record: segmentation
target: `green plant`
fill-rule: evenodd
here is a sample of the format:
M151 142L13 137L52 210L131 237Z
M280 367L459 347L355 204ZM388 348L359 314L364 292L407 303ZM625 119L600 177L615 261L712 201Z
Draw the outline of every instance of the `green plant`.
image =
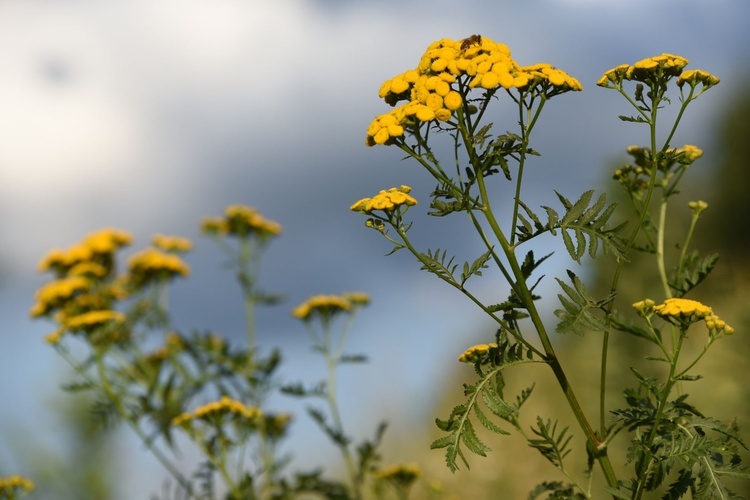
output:
M466 215L487 252L462 264L444 249L420 251L407 233L413 224L405 215L417 202L406 185L355 202L350 209L368 216L366 225L384 235L393 245L392 253L406 248L422 267L470 299L498 325L494 342L471 347L458 360L474 365L478 381L464 386L465 402L455 407L447 419L437 419L437 426L446 434L431 445L444 450L448 467L455 472L461 463L468 467L465 450L483 456L491 449L476 434L474 421L500 436L514 430L564 474L569 482L544 482L532 492L532 498L547 494L554 498L600 498L604 491L616 498L638 498L665 485L664 498L679 498L690 492L694 498L728 498L732 496L724 481L726 477L750 478L741 464L738 448L746 448L735 424L721 424L689 404L683 386L699 377L692 370L713 344L735 332L709 306L683 297L704 280L716 263L716 255L702 257L690 247L692 235L705 202L690 202L692 219L670 273L664 249L668 207L684 174L703 153L696 146L670 146L687 107L720 79L702 70L685 70L688 60L667 53L607 71L597 85L620 92L636 112L619 118L648 128L648 146L627 148L635 163L615 171L615 178L627 193L635 213L634 220L614 223L617 206L588 190L573 200L555 191L559 209L546 205L536 210L523 201L522 186L527 160L540 154L531 147L531 135L549 99L582 88L579 81L547 63L523 66L516 62L506 46L476 34L463 40L442 39L430 45L415 68L384 82L378 94L395 109L374 119L367 131L366 145L395 145L430 173L437 185L430 196L430 216ZM585 257L615 259L616 265L609 293L595 298L578 275L569 269L565 279L556 279L560 287L557 333L599 334L602 347L599 367L586 365L599 373L599 416L595 419L585 413L540 314L540 296L534 292L542 278L535 275L549 255L537 257L527 243L546 235L560 238L572 260L580 264ZM584 475L572 473L565 461L573 436L569 428L560 426L556 416L538 417L528 430L521 417L523 404L532 396L533 383L513 399L504 394L506 377L532 363L549 366L585 439L588 462ZM642 366L631 368L637 386L625 392L625 408L609 410L605 407L610 337L616 330L634 335L634 340L654 345ZM661 286L661 304L646 299L633 305L641 324L627 322L615 309L618 289L630 255L637 251L652 255ZM472 284L493 266L509 287L505 302L487 303L474 294ZM507 97L517 105L517 132L499 132L488 120L493 103ZM627 436L631 440L626 459L633 467L630 473L615 470L609 456L611 441ZM677 86L680 108L665 137L658 136L657 118ZM699 355L688 359L683 348L689 332L695 337L696 324L703 324L706 341ZM501 190L514 200L510 214L498 213L492 208ZM597 463L607 484L600 492L592 490L592 467ZM439 159L445 142L452 152L446 162Z

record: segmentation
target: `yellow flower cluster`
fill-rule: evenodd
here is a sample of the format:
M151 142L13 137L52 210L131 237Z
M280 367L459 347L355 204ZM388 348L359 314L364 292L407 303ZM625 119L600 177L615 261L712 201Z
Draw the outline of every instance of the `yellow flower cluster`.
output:
M497 347L497 344L491 343L493 344L481 344L471 347L462 353L458 358L458 362L469 363L475 363L488 353L491 348Z
M72 317L66 318L62 321L63 325L69 330L73 331L80 330L86 330L104 325L111 322L118 323L123 323L126 318L124 314L118 311L106 310L94 310L77 315Z
M665 53L658 56L650 57L637 62L632 65L623 64L606 71L597 82L598 86L609 88L620 88L623 81L636 81L649 84L655 82L663 82L670 78L678 76L677 84L681 89L685 83L694 88L698 83L702 84L704 90L713 86L720 82L719 78L705 71L699 69L693 70L683 70L690 62L685 58L671 54Z
M515 88L521 90L527 90L538 85L548 96L572 90L582 90L580 83L574 78L548 64L540 64L524 67L518 65L505 44L497 43L486 37L474 35L464 40L442 39L431 44L421 58L417 67L384 82L379 89L379 96L392 106L401 101L409 101L390 112L376 117L368 128L366 142L367 146L390 144L404 135L406 126L437 120L444 122L450 120L454 112L463 106L469 89L479 88L489 91Z
M678 319L693 318L701 319L713 314L713 310L709 307L697 301L688 299L678 298L671 298L664 301L664 303L654 306L653 310L658 315L662 317L670 317Z
M386 190L381 190L378 194L371 198L364 198L356 202L350 206L350 210L370 215L374 210L381 210L387 212L392 212L402 206L412 206L417 204L416 199L409 195L412 189L408 186L403 185L397 188L396 187Z
M381 480L393 481L407 485L411 483L421 476L421 468L416 464L411 463L407 464L396 464L375 471L374 476L376 480Z
M680 75L677 81L678 86L681 87L686 83L692 87L694 87L699 83L703 84L704 89L714 86L720 82L719 78L703 70L698 69L694 70L686 70Z
M75 265L86 262L107 262L106 257L111 257L113 253L123 246L129 245L132 241L132 235L127 232L111 228L105 228L88 235L80 242L65 250L54 249L44 256L38 265L39 271L55 270L60 275L67 273Z
M34 483L30 480L18 475L12 475L5 478L0 478L0 497L5 498L13 498L17 490L28 492L33 491L35 487Z
M699 158L703 156L703 150L693 145L686 145L681 148L679 148L673 151L675 154L679 155L684 162L688 163L692 163Z
M221 415L230 413L251 421L264 417L260 408L246 406L240 402L232 399L226 396L222 396L220 400L206 404L195 409L192 413L188 412L182 414L176 417L172 420L172 425L178 426L186 424L194 420L201 419L205 420L213 415Z
M281 224L265 218L259 214L255 208L242 205L231 205L226 208L224 217L219 217L205 218L202 223L201 227L202 231L206 234L218 236L219 235L242 236L254 235L264 238L276 236L282 232Z
M342 294L342 297L350 302L354 306L362 306L366 305L370 303L370 296L365 292L346 292Z
M129 275L128 280L130 285L137 288L155 279L166 278L170 278L178 275L185 276L189 275L190 269L179 256L161 251L155 248L147 248L131 256L128 261Z
M647 188L651 174L652 156L650 148L632 145L627 148L627 152L633 157L634 165L626 165L614 171L613 178L621 183L632 188L643 189ZM674 167L681 169L686 168L703 156L703 151L695 145L687 144L680 148L666 150L666 155L661 156L658 165L658 169L663 172L667 172Z
M315 314L325 317L329 317L339 312L345 312L352 309L352 302L343 296L331 295L317 295L311 297L292 310L292 315L297 318L304 320L310 320Z
M654 301L647 299L634 303L633 308L637 311L639 315L646 318L655 313L661 317L667 319L673 319L683 323L693 323L700 320L704 321L711 335L719 333L723 333L727 335L734 333L734 328L729 325L714 314L712 308L694 300L679 298L671 298L666 300L662 304L656 305Z
M91 281L81 276L73 276L71 277L62 278L44 285L35 293L36 302L29 313L33 317L38 317L49 313L71 299L76 293L88 290L92 285Z
M167 236L160 234L158 234L152 237L152 242L155 247L167 252L189 252L192 248L192 242L186 238L174 236Z
M717 316L713 314L711 314L704 317L704 319L706 326L712 335L721 332L725 333L726 335L730 335L734 333L734 328L727 324Z

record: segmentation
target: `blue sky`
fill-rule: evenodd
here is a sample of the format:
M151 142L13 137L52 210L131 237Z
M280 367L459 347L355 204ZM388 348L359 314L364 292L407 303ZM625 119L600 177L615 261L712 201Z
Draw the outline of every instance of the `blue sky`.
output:
M642 142L642 131L615 118L628 110L619 96L593 85L604 70L664 52L676 53L722 78L722 84L692 106L678 142L706 144L706 166L717 153L708 148L711 129L734 93L746 85L750 43L745 24L750 15L750 4L743 0L555 0L522 2L217 0L109 1L6 0L0 4L0 314L0 468L12 464L2 433L31 429L30 414L47 423L45 400L54 393L66 366L40 341L51 325L27 319L34 291L45 280L34 272L37 261L49 248L68 245L102 225L132 230L139 248L157 231L195 238L197 251L188 258L195 276L176 287L172 298L176 323L185 329L212 329L239 340L242 316L237 290L230 276L220 273L222 256L197 235L198 221L232 203L250 204L284 226L284 235L272 245L262 274L266 288L287 294L285 305L261 313L261 346L288 349L285 377L293 379L322 377L321 362L310 352L304 330L289 318L288 310L311 294L361 290L371 293L374 304L360 316L350 349L369 353L372 363L347 369L341 388L355 436L369 435L377 416L410 413L405 425L393 429L394 438L420 421L432 422L430 410L454 358L487 324L468 302L424 273L404 251L384 258L389 246L348 210L349 204L382 188L411 184L418 199L426 199L433 185L414 163L403 162L397 149L364 147L365 129L372 118L388 109L376 96L382 81L415 65L427 44L442 37L463 38L476 32L508 45L519 63L550 62L581 80L585 92L552 100L537 131L536 146L544 155L532 165L525 195L533 204L550 203L553 187L572 197L607 180L607 165L621 158L625 145ZM416 207L414 234L425 249L448 244L467 260L482 252L463 227L449 219L425 219L426 206ZM45 425L33 425L35 440L55 442ZM548 276L571 264L559 257L544 271ZM300 415L298 435L317 432ZM483 294L508 293L485 280ZM293 402L279 400L280 410Z

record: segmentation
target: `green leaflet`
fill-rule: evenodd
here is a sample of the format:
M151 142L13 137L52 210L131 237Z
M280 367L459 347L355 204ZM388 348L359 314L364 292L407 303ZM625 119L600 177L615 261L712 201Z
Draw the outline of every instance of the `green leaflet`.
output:
M566 295L557 294L564 309L557 309L554 313L560 320L556 328L559 333L573 332L582 336L586 330L606 332L607 328L603 320L591 314L602 309L615 298L613 293L600 300L595 300L587 291L582 282L572 271L568 270L567 273L573 285L572 287L558 278L556 280Z

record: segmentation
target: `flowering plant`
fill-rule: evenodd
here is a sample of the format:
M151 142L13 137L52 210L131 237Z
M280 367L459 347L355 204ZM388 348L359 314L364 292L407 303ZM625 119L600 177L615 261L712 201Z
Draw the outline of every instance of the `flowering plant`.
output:
M405 492L420 474L413 467L396 464L381 470L379 448L386 426L381 423L373 440L365 440L354 447L344 428L337 402L336 369L340 363L362 362L364 358L343 353L347 335L357 311L369 303L369 295L359 292L312 297L291 311L311 333L315 349L325 356L327 381L307 389L301 384L282 384L276 372L282 360L279 349L263 355L257 346L255 306L276 303L281 299L258 288L261 258L270 241L281 233L282 227L247 206L231 205L222 217L204 219L201 232L212 238L227 255L241 289L245 308L247 340L244 346L231 344L228 339L212 332L176 332L169 315L168 288L174 280L187 277L191 272L183 257L193 246L186 238L156 235L151 246L130 256L125 272L118 272L118 253L134 240L128 232L109 228L93 233L69 248L52 250L40 261L40 271L53 273L54 279L39 289L30 315L51 319L58 327L44 339L76 370L79 380L66 386L66 390L93 394L93 412L103 426L125 422L173 478L172 488L165 491L166 497L212 499L223 490L224 499L287 498L315 494L330 498L363 498L364 492L394 483ZM327 479L321 470L291 474L284 473L289 458L281 454L278 446L286 438L293 415L269 409L269 396L278 391L297 397L323 397L329 410L310 409L309 414L342 453L349 481ZM17 476L0 480L0 498L13 498L35 488L32 482ZM191 476L182 472L178 443L187 439L203 460ZM339 318L347 319L344 328L336 335ZM154 346L154 338L161 338L161 344Z
M474 429L476 423L500 436L516 430L569 480L540 483L529 498L549 495L553 498L641 498L649 492L663 491L664 498L679 498L690 492L694 498L727 498L732 495L724 478L750 478L740 462L739 448L746 448L735 425L712 419L687 402L683 386L700 377L692 371L714 343L735 331L703 303L685 298L711 272L717 258L688 251L696 224L706 205L703 201L690 202L691 222L675 262L668 263L665 252L668 207L685 172L703 154L697 146L672 147L674 136L688 106L720 80L704 70L686 70L688 59L667 53L606 71L596 85L619 92L635 111L619 119L647 127L648 146L627 148L634 164L618 169L614 176L629 198L635 220L615 223L616 205L589 190L572 200L555 191L561 209L544 206L539 210L522 201L523 174L529 158L540 154L531 147L531 135L549 99L583 89L579 81L549 64L522 65L513 59L507 46L477 34L463 40L442 39L430 45L415 68L392 78L380 87L379 96L394 109L375 118L367 130L366 145L397 146L432 175L437 185L430 195L429 216L465 215L487 251L461 265L443 249L420 251L407 233L413 224L406 213L418 203L408 185L390 189L355 202L350 209L368 216L366 226L386 236L396 250L407 249L423 267L475 303L498 327L492 342L469 347L457 360L473 365L477 381L464 385L464 401L436 424L444 434L431 447L445 450L446 465L454 472L462 465L469 467L467 451L484 457L490 449ZM584 257L615 259L615 267L608 293L596 297L573 270L557 280L560 287L557 333L598 334L601 343L598 418L586 414L542 318L536 273L551 254L537 257L527 244L544 236L560 237L571 259L580 264ZM585 440L588 464L584 475L574 474L566 461L573 435L554 417L535 417L529 428L522 415L534 387L533 383L513 398L505 395L506 378L526 365L546 365L551 370ZM625 392L625 407L608 410L606 402L610 336L622 331L655 348L646 359L657 376L646 376L643 367L631 367L637 385ZM645 299L633 305L641 324L630 323L616 306L624 270L635 251L651 255L658 269L660 301ZM471 286L489 267L496 267L508 285L508 299L498 303L483 301ZM498 133L488 121L491 106L504 97L517 105L517 132ZM665 138L658 134L657 118L677 87L680 108ZM631 471L616 470L610 457L610 444L621 438L630 440L625 459ZM494 189L510 193L502 181L511 183L513 206L509 214L496 213ZM702 350L692 358L683 348L689 336L706 339ZM596 463L606 483L598 491L591 486ZM452 153L448 161L439 159L439 140L447 142Z
M691 219L673 257L665 249L677 226L668 216L683 177L703 153L696 145L671 146L687 107L720 80L706 71L686 68L688 60L668 53L608 70L596 84L621 94L635 111L619 119L648 128L647 144L626 149L633 161L613 172L632 209L632 220L619 222L617 206L590 189L573 199L555 191L558 208L524 203L523 182L527 161L540 153L531 147L531 136L550 98L583 90L579 80L548 64L520 65L505 45L476 34L462 40L442 39L430 45L415 68L386 81L378 93L394 109L375 118L367 129L366 145L397 146L427 171L437 183L429 202L431 216L465 215L484 249L482 254L461 264L444 249L419 250L410 236L410 210L419 208L417 195L405 184L353 202L351 210L368 216L365 223L393 244L391 253L405 249L428 271L467 297L496 324L495 336L458 354L458 361L473 368L473 380L463 386L462 401L436 423L440 434L431 447L443 451L450 471L469 466L471 453L485 457L490 450L485 434L518 434L565 478L539 483L528 498L641 498L659 493L663 498L733 498L732 481L750 478L739 454L745 447L737 424L713 419L697 408L683 390L700 377L694 371L714 344L735 332L709 305L686 297L709 276L718 259L692 249L692 237L707 203L695 200L686 205ZM355 315L370 301L363 292L313 296L293 309L325 363L326 379L318 384L282 383L277 372L283 358L280 350L263 353L257 344L256 307L278 303L282 298L259 288L262 255L283 228L248 206L232 205L219 217L204 219L201 230L224 251L242 292L247 340L240 346L213 332L181 332L174 329L169 311L169 285L191 274L185 259L193 244L184 238L156 235L150 247L133 254L119 271L120 252L134 240L128 232L105 227L65 250L53 250L41 260L40 269L54 278L38 290L30 315L50 320L57 326L45 339L78 373L66 390L92 394L92 411L102 426L125 423L174 479L163 495L177 498L278 499L313 496L333 499L408 498L422 471L416 464L400 463L383 467L380 448L387 425L378 425L372 438L356 444L346 430L337 397L337 367L366 358L344 352ZM572 260L580 264L587 258L613 261L614 269L603 294L595 291L572 269L556 280L561 290L555 332L597 336L602 352L596 368L580 362L588 378L598 380L598 412L586 411L568 361L556 351L537 290L550 255L536 256L530 243L557 236ZM279 451L295 415L273 409L269 397L276 392L325 402L323 409L312 407L307 412L342 455L345 480L329 479L322 469L287 475L288 458ZM570 413L527 416L535 393L535 380L510 397L506 393L516 371L533 376L532 366L549 368ZM615 373L608 360L617 356L609 340L629 334L647 354L645 361L625 372L635 376L620 408L609 408L608 381ZM659 286L632 304L624 304L620 293L627 283L625 271L639 253L652 260ZM516 105L518 131L499 133L487 120L501 97ZM507 299L484 300L475 284L495 272L503 278ZM15 475L0 480L0 498L16 498L36 488L30 480ZM676 91L680 105L665 137L658 134L657 119ZM182 471L178 445L187 442L201 459L191 475ZM583 434L584 466L570 466L575 433ZM509 213L498 213L495 192L505 188L512 203ZM451 147L449 161L441 160L441 140ZM572 415L573 431L564 419Z

